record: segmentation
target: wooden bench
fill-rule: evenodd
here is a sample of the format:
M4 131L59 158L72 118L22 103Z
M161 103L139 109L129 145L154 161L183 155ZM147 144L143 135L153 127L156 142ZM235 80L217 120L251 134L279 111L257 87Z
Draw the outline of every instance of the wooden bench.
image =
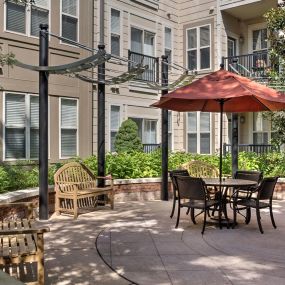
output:
M76 162L72 162L64 165L55 173L54 178L56 197L55 206L55 210L57 214L64 213L74 214L74 219L77 219L79 208L85 208L96 207L98 203L98 196L104 195L109 198L104 202L110 203L112 210L114 207L114 202L113 179L110 177L95 177L91 170L83 164ZM110 185L105 187L97 187L97 178L101 179L110 180Z
M7 270L7 266L15 266L20 267L20 265L28 266L37 261L37 282L28 283L31 284L37 284L44 285L44 242L43 235L45 232L49 232L49 228L37 225L34 219L32 210L36 205L32 203L17 203L1 204L0 208L9 207L9 208L20 207L28 209L28 214L26 218L8 218L0 221L0 265Z

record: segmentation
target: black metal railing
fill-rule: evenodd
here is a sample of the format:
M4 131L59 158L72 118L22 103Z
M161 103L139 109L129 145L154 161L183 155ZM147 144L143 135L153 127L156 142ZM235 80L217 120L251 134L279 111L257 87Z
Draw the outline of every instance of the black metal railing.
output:
M146 55L134 52L129 50L128 53L129 64L128 65L129 70L138 64L148 65L148 69L144 71L141 75L139 75L134 79L150 82L159 82L159 58Z
M160 148L160 144L143 144L143 150L145 153L149 153L154 151Z
M258 155L261 154L271 152L279 152L280 150L277 146L269 144L239 144L238 147L238 151L241 152L243 151L248 152L254 152L258 154ZM231 153L231 148L232 146L233 145L224 143L223 146L223 154L226 155L227 153Z
M222 57L222 63L224 64L224 68L230 71L241 75L246 77L250 77L258 81L268 81L268 71L272 68L270 62L269 57L268 50L264 50L250 54L242 55L227 57Z

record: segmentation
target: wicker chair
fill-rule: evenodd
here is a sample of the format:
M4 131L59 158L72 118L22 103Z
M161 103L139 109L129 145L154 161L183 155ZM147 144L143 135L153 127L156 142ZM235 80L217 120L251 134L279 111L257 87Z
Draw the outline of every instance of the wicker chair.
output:
M257 220L260 232L263 234L263 229L261 223L260 209L265 208L269 208L270 212L271 221L274 228L276 228L276 226L273 215L272 206L272 200L274 189L278 179L278 177L272 177L270 178L264 178L259 186L256 191L257 195L256 198L251 196L249 198L245 199L238 199L234 200L233 204L234 212L234 222L233 226L237 225L236 224L236 219L237 207L240 206L244 207L246 209L255 208L256 212Z
M201 178L190 177L184 176L174 176L175 181L176 179L178 194L178 212L176 224L176 229L179 225L180 213L180 208L185 207L189 209L198 209L204 212L204 219L202 231L201 233L203 234L205 229L207 212L212 208L218 205L219 201L210 199L204 182ZM183 199L187 199L187 202L182 202ZM193 223L196 224L195 220L192 219ZM218 212L221 214L221 211Z
M104 195L110 198L105 202L110 203L112 210L114 207L114 202L113 179L109 177L95 177L91 171L84 165L80 163L76 162L72 162L66 164L57 171L54 176L55 189L56 195L55 210L58 215L62 212L73 214L75 220L77 217L79 208L83 208L96 207L98 200L98 196ZM110 186L104 187L101 188L97 187L97 178L104 179L110 179Z
M200 161L196 161L194 160L181 165L180 169L186 169L191 177L211 178L215 178L219 177L219 171L215 166L207 164L206 162Z

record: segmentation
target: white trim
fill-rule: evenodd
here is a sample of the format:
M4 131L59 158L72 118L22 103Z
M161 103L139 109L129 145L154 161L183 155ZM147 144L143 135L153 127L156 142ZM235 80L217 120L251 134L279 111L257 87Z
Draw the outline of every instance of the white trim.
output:
M108 145L110 153L112 151L111 148L111 132L115 132L116 131L117 133L121 125L122 121L122 112L123 106L120 104L112 103L110 104L109 105L109 110L108 115L109 113L108 124L109 133L108 131L109 143ZM111 110L112 106L116 106L120 108L119 111L119 128L116 130L111 128Z
M196 117L197 121L196 130L195 134L197 135L197 145L196 152L197 154L201 154L200 150L201 148L200 140L201 130L201 122L200 117L202 112L198 111L197 112L193 111L191 112L186 112L186 152L189 152L188 149L189 144L188 139L188 134L192 132L189 132L188 129L188 113L196 113ZM210 121L209 124L210 128L209 132L201 132L204 133L209 133L210 135L209 142L210 150L209 154L212 154L213 149L212 148L213 131L212 126L212 113L208 112L204 112L209 114Z
M25 6L25 33L21 33L9 30L7 30L7 3L5 0L4 7L4 32L5 32L22 36L25 36L31 38L38 39L38 36L35 36L31 34L31 14L32 6L38 7L44 10L47 10L48 12L48 20L49 30L51 30L51 0L46 0L48 1L48 5L49 6L45 7L38 5L24 4ZM49 38L50 40L50 35Z
M120 23L120 33L115 35L119 36L120 40L119 45L120 43L120 51L119 56L122 56L123 52L123 39L122 34L123 28L123 22L122 20L123 10L117 8L112 6L110 6L109 9L108 17L109 21L108 30L109 31L108 36L108 41L109 45L108 49L111 54L111 38L112 34L111 27L111 11L112 9L118 11L120 14L119 25Z
M267 28L266 22L262 22L264 23L260 23L249 25L248 26L248 52L251 53L253 52L252 46L253 40L252 33L253 31ZM268 48L269 48L268 44L267 47Z
M61 110L62 100L72 100L77 102L76 106L77 108L76 113L77 111L76 126L76 155L74 156L78 156L79 154L79 100L78 98L64 97L59 97L59 159L68 159L73 157L63 157L61 153Z
M75 16L68 14L62 12L62 0L60 0L60 24L59 29L61 38L63 36L62 33L62 15L64 15L68 16L72 18L76 18L77 20L77 42L80 42L80 32L79 34L80 26L80 0L76 0L77 2L77 15ZM76 48L80 49L79 48L79 47L70 43L65 43L64 41L60 40L60 44Z
M228 39L229 37L236 40L236 55L238 56L240 51L239 44L239 36L236 34L229 31L227 31L227 43L228 43ZM227 52L228 50L228 44L227 45ZM228 54L225 55L228 56Z
M171 51L171 55L170 62L173 63L173 48L174 44L173 35L173 27L170 27L169 25L165 25L163 26L162 41L162 51L163 55L167 54L165 52L166 49ZM171 47L170 49L165 47L165 33L166 35L165 30L167 28L171 30L171 34L170 43ZM168 61L169 63L169 58Z
M197 57L196 55L197 65L197 71L204 71L211 70L212 68L212 46L213 44L211 39L212 35L212 30L211 32L212 26L212 24L210 23L208 24L200 25L186 29L186 61L187 67L189 66L188 59L188 51L195 50L197 51ZM209 48L209 68L201 69L200 66L200 52L201 48L200 43L200 28L204 27L208 26L209 26L209 45L201 47L204 48ZM195 28L197 35L197 44L196 48L188 48L188 31L190 30L194 30Z

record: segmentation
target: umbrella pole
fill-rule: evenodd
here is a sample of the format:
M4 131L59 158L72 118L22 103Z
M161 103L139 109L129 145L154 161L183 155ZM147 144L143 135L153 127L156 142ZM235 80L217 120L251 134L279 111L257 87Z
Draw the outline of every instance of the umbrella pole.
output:
M220 155L219 160L220 158L219 167L219 177L220 183L222 180L222 157L223 155L222 151L223 141L223 112L224 100L220 100L219 103L220 101Z

